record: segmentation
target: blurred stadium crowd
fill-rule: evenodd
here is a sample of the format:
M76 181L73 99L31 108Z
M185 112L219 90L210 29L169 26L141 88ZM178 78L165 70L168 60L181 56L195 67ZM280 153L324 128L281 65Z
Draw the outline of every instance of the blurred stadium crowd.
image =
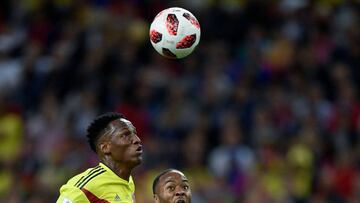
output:
M193 193L193 203L204 203L317 202L360 202L360 105L359 101L360 69L360 7L358 1L344 0L223 0L173 1L155 0L151 1L133 0L124 1L110 0L1 0L0 5L0 202L55 202L59 188L70 177L97 162L85 139L86 127L95 116L106 111L120 111L136 125L145 149L144 163L135 170L138 203L152 203L151 183L157 172L169 167L174 167L184 171L191 181ZM183 60L168 60L155 53L148 39L148 28L153 18L160 10L174 6L185 7L199 19L202 30L201 41L194 53Z

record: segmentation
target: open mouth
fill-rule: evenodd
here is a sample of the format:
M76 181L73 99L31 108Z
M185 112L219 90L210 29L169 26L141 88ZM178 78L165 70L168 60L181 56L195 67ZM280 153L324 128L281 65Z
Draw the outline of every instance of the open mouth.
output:
M143 152L141 144L136 150L136 152L141 153Z
M175 201L175 203L186 203L187 202L185 197L178 197Z

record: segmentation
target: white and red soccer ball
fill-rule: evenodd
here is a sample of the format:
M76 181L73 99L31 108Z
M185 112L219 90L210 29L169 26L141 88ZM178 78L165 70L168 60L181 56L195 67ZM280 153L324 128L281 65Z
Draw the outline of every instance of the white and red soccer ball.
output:
M168 58L176 59L183 58L187 56L193 52L195 48L198 44L200 40L200 25L198 21L193 14L185 9L177 7L173 7L164 10L157 14L150 26L149 34L151 43L157 52L164 56Z

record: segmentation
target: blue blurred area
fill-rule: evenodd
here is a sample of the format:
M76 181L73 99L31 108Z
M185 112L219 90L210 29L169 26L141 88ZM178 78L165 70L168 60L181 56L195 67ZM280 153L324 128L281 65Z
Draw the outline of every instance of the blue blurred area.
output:
M322 202L360 202L360 105L359 101L360 69L360 7L357 1L327 0L318 1L300 0L263 1L257 0L142 1L88 0L26 0L20 1L2 0L0 4L0 202L54 202L58 195L59 187L75 174L98 162L86 142L85 135L86 127L96 115L108 111L120 111L134 123L145 148L144 163L135 170L138 203L152 203L151 184L156 174L166 168L173 167L183 170L190 180L193 193L193 203ZM202 31L200 44L190 56L181 60L169 60L158 55L149 42L148 29L152 19L160 10L173 6L183 7L192 12L200 22Z

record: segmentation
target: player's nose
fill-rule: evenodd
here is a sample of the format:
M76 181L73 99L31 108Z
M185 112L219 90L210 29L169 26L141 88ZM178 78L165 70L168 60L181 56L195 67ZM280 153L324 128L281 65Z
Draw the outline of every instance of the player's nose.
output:
M177 196L184 196L185 194L185 190L183 188L179 188L179 190L178 188L175 194Z
M140 144L141 142L141 140L137 135L136 133L133 138L133 144Z

